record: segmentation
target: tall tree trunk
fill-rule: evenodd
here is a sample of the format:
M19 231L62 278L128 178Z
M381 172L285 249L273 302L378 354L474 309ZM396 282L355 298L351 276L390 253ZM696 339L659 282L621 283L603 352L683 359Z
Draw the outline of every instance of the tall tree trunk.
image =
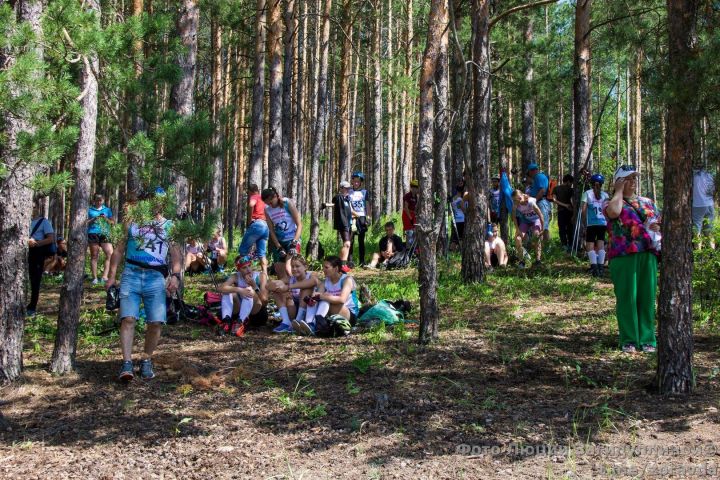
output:
M618 75L617 79L618 83L616 105L616 112L615 135L615 155L616 165L614 165L614 169L618 167L622 164L621 147L621 119L622 97L622 92L620 88L620 83L621 73L618 67Z
M631 118L632 162L636 167L640 176L638 185L642 185L642 178L643 174L642 169L642 106L641 85L642 59L643 53L642 49L638 49L635 53L633 65L632 82L632 90L631 88L633 114Z
M497 144L499 164L499 172L508 171L506 148L505 127L505 120L503 98L502 91L498 90L496 105L497 129ZM504 242L508 245L508 214L507 207L504 202L500 202L500 235Z
M141 186L140 183L139 171L142 166L143 158L134 151L128 151L128 158L127 185L127 190L137 195L140 191ZM139 94L134 96L133 103L134 110L131 123L131 132L133 136L146 131L147 127L142 112L143 96ZM143 70L143 42L139 40L133 44L133 52L135 59L135 79L139 80ZM143 13L143 0L133 0L133 8L132 13L133 17L141 17Z
M22 159L19 150L18 137L21 133L34 134L36 127L30 120L30 111L4 112L2 132L4 139L0 155L8 170L14 174L0 179L0 256L3 260L0 265L0 340L0 384L16 380L20 377L23 364L22 353L22 342L26 304L24 291L28 266L27 261L27 235L31 219L32 192L29 185L36 171L35 166ZM42 62L43 54L41 23L43 4L40 0L18 0L13 4L17 22L25 22L36 37L28 42L27 51L33 53L37 62ZM4 71L15 67L17 59L17 50L0 50L0 68ZM21 95L35 96L36 92L24 91L25 86L12 81L8 92L14 97ZM34 78L42 75L39 66L30 73Z
M420 82L420 128L418 142L418 177L420 185L417 209L417 234L420 256L418 268L418 279L421 305L419 339L419 343L427 343L438 338L439 311L437 299L437 269L436 246L438 231L435 215L436 200L434 190L437 184L433 176L438 159L433 156L440 150L436 147L439 142L445 145L446 139L436 139L434 90L436 86L436 70L441 60L444 40L445 53L447 53L447 36L443 34L447 23L447 0L432 0L428 30L428 38L423 59ZM447 82L445 82L444 96L447 102ZM444 206L444 197L440 201Z
M296 0L286 0L285 17L284 60L282 93L283 91L282 108L282 165L281 170L285 176L281 191L290 192L293 180L290 174L290 168L291 156L294 155L294 139L298 132L293 132L293 116L292 87L293 73L295 66L295 38L298 31L298 19L295 6Z
M351 172L350 159L350 132L349 89L350 77L352 66L352 44L351 40L352 28L352 0L345 0L343 5L342 44L340 83L339 117L340 121L339 154L339 167L340 175L345 178L349 178Z
M323 140L327 123L328 110L327 105L327 90L329 55L330 25L330 16L332 0L325 0L321 29L318 81L317 110L313 139L313 145L310 175L311 179L319 179L320 156L323 152ZM311 220L310 235L308 245L311 258L318 259L319 224L320 208L319 186L317 181L310 181L310 200Z
M483 282L485 278L484 259L477 253L483 251L488 203L487 195L491 154L490 147L491 125L490 121L491 95L489 24L489 0L473 0L473 33L474 37L473 48L473 101L471 143L471 153L468 169L466 188L469 194L469 203L466 218L464 240L462 247L462 261L461 276L466 283Z
M413 145L414 113L414 107L416 100L410 95L405 95L405 115L404 113L405 126L404 139L405 137L404 155L401 160L399 190L399 204L402 205L402 197L409 189L409 185L411 178L411 168L414 149ZM407 26L405 40L406 45L405 66L405 76L409 78L412 74L413 62L414 27L413 8L413 0L407 0Z
M307 15L305 15L307 8L307 2L300 2L300 9L299 14L303 24L298 24L297 49L295 100L295 114L294 121L293 152L288 173L292 187L288 193L289 196L296 198L298 207L303 205L301 195L304 185L304 172L303 167L304 163L305 107L306 92L305 73L304 69L307 56Z
M526 65L525 78L525 97L522 103L522 167L523 175L527 170L528 165L532 163L536 163L536 142L534 125L535 121L535 106L534 93L532 93L532 85L534 77L534 73L532 52L533 32L533 20L531 14L527 12L524 34L525 61Z
M213 133L211 146L213 154L213 168L210 189L209 202L208 206L211 211L220 208L222 204L222 183L224 169L223 166L223 128L221 120L221 115L223 100L223 82L222 43L222 30L218 23L217 18L213 18L211 24L212 77L212 93L211 110L213 126Z
M436 248L446 253L449 245L449 234L447 226L447 201L449 188L448 181L448 165L452 116L449 106L449 58L448 54L449 40L449 28L447 28L449 16L447 12L448 5L446 0L444 0L444 7L446 11L440 27L442 29L439 50L436 63L435 82L436 95L435 100L435 108L436 114L433 147L433 157L434 161L432 174L434 197L434 222L433 227L437 235Z
M590 62L591 54L591 48L589 35L592 0L578 0L576 5L575 20L574 80L573 84L574 118L573 173L575 177L575 189L576 205L579 205L580 185L579 170L590 162L592 138L591 125L591 66Z
M394 137L393 137L395 118L394 104L395 98L392 89L388 88L386 93L387 115L388 121L386 159L384 163L384 215L391 215L393 208L393 172L395 164L394 145ZM392 34L393 30L392 21L392 0L388 0L387 5L387 39L386 43L387 73L387 78L393 78L393 43Z
M268 169L268 184L277 188L281 191L284 184L284 173L282 169L282 118L283 96L282 28L281 0L269 0L269 8L267 14L267 18L269 29L268 43L269 57L269 146Z
M383 193L382 186L383 156L382 81L380 52L381 34L381 0L373 0L373 27L371 35L371 46L370 53L372 57L372 70L370 74L372 83L372 118L370 126L370 132L372 143L371 153L372 163L372 182L371 197L372 219L374 223L379 222L383 204L382 199Z
M692 165L696 152L694 129L697 119L699 77L695 63L698 52L696 25L698 0L667 0L669 40L669 80L673 95L668 96L667 137L667 159L664 170L663 256L660 272L660 292L658 310L658 325L659 339L657 379L660 392L666 394L686 394L692 392L694 385L692 358L693 354L692 291L693 258L692 249L692 232L690 225L692 198Z
M85 256L87 248L87 227L88 209L95 158L96 133L98 106L98 82L94 72L99 72L99 63L97 55L93 53L90 58L84 57L80 86L85 95L81 101L82 113L77 150L73 172L74 181L71 212L71 228L68 246L68 255L60 297L55 343L49 369L56 374L64 374L73 370L75 366L80 309L83 297L83 286L85 263ZM98 0L87 0L86 4L88 9L95 12L98 27L100 18L100 6Z
M266 34L264 18L266 5L266 0L257 0L256 23L255 36L256 34L254 76L251 136L251 152L249 164L249 184L263 185L264 143L264 99L265 77L265 52Z
M182 72L180 81L172 86L171 95L171 108L177 112L180 117L189 117L193 115L194 109L194 97L198 42L197 38L199 22L199 11L196 0L183 0L179 10L176 26L177 33L183 46L186 50L178 56L178 63ZM180 173L175 176L174 186L176 191L178 205L181 209L188 206L189 198L189 183L187 177Z

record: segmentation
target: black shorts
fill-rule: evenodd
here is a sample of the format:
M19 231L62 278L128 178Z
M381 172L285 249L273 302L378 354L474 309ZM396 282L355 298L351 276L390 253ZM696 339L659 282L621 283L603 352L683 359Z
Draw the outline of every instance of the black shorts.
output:
M88 236L88 243L91 244L98 244L111 243L109 237L103 234L98 234L88 233L87 238Z
M607 229L607 226L588 226L586 229L586 242L605 241L605 237Z
M340 230L337 232L341 235L340 236L342 242L351 242L352 240L352 232L347 230Z

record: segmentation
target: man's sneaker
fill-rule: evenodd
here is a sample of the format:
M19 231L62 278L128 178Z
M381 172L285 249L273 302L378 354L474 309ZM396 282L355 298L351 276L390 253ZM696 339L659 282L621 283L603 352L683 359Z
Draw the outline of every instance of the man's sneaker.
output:
M631 354L632 353L636 353L637 351L635 345L631 344L627 344L622 346L622 352L625 353Z
M600 264L597 264L597 276L600 277L604 276L604 265Z
M299 334L300 332L300 321L299 321L296 319L295 319L291 321L291 329L293 333L295 333Z
M232 324L231 330L231 334L238 337L242 337L244 335L245 331L245 323L243 322L236 322Z
M293 329L291 325L285 323L281 323L279 326L274 329L273 328L273 333L292 333Z
M94 285L98 285L99 281L98 278L95 278L93 279L91 284Z
M647 353L652 353L656 352L656 347L652 345L648 344L644 344L643 346L642 344L642 352Z
M153 365L151 359L145 359L140 362L140 372L141 378L145 380L149 380L155 377L155 374L153 369Z
M591 264L590 269L590 273L592 277L597 277L598 275L598 265L596 264Z
M308 336L312 336L316 333L315 332L314 326L309 324L304 321L301 321L297 323L299 323L298 332L301 335Z
M134 378L133 365L132 361L123 361L118 377L122 381L129 381Z

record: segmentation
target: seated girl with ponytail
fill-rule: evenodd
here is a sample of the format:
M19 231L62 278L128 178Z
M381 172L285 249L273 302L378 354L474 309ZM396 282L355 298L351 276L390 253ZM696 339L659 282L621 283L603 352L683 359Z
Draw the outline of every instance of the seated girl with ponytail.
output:
M357 287L353 277L341 271L342 265L341 259L335 255L324 258L323 265L323 271L326 279L320 283L319 290L312 298L313 302L309 302L305 321L299 321L296 330L301 335L315 335L316 316L325 317L329 315L339 315L347 319L353 326L356 322L359 309L359 304L356 291ZM317 302L314 306L309 304Z
M277 280L269 282L268 289L279 308L282 322L273 332L278 333L291 333L295 330L293 326L299 326L300 322L306 320L307 308L306 299L310 300L320 283L317 273L308 271L307 261L301 255L294 255L291 261L291 276L285 280Z
M252 259L248 256L238 256L235 260L237 273L233 274L219 287L219 291L222 295L221 309L223 322L231 325L230 333L239 337L243 335L251 315L257 314L267 302L268 298L266 287L267 279L266 274L252 269Z

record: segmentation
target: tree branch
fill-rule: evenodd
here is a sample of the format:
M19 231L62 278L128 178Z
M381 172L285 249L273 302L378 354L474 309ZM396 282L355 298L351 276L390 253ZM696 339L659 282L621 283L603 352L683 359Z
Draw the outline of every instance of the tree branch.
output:
M629 14L618 17L614 17L601 22L597 24L591 26L588 31L585 35L584 38L588 37L592 31L605 25L618 21L642 15L646 13L654 12L660 9L658 8L651 8L647 9L635 11Z
M498 22L505 17L514 13L527 9L541 6L558 2L560 0L540 0L532 3L520 5L509 9L501 13L493 18L490 22L488 28L491 29Z

